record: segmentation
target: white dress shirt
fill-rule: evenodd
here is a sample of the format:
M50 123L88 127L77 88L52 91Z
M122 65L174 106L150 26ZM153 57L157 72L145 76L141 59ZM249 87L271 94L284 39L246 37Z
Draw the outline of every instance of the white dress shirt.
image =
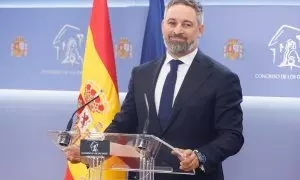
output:
M174 91L173 104L185 77L189 68L191 65L193 60L197 53L198 49L197 47L196 49L189 54L186 55L178 59L179 61L180 59L183 63L178 66L177 77ZM167 76L170 71L170 66L169 62L174 59L169 53L167 53L166 58L158 76L155 89L155 102L157 113L159 113L159 109L161 96L164 84L165 81Z

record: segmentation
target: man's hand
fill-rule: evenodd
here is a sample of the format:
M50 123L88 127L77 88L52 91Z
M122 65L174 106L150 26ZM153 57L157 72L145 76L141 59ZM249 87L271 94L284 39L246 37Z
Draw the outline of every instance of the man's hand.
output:
M80 163L81 161L80 151L80 147L77 145L73 145L69 146L64 149L64 153L68 161L70 161L72 163Z
M196 155L193 151L189 149L185 150L177 148L176 147L176 151L173 151L172 154L177 155L180 161L180 169L184 171L191 171L199 167L199 161ZM178 151L181 154L180 156L178 153Z

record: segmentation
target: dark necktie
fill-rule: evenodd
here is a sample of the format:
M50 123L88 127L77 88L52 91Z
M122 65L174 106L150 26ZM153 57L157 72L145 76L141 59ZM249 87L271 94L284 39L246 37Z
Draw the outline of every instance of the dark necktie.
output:
M164 84L161 96L160 104L159 109L158 117L162 126L163 129L165 129L168 124L170 113L171 115L173 100L174 96L175 82L176 84L177 75L178 65L182 64L183 62L179 60L172 60L169 62L170 66L170 71L167 76Z

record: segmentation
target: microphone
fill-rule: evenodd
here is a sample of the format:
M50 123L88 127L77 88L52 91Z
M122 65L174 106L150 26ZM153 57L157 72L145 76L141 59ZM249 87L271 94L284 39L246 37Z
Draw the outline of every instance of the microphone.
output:
M146 135L148 130L149 120L150 122L149 117L149 106L147 98L146 93L144 93L144 97L146 106L147 113L146 111L146 118L142 133L144 135ZM148 144L148 142L144 136L143 136L136 141L138 141L138 145L137 147L142 150L145 150L147 148Z
M147 111L145 123L143 129L143 134L147 134L149 122L149 106L147 98L146 93L144 93L144 97L146 105L146 109Z
M86 103L81 106L77 109L75 111L72 115L68 122L66 129L64 132L59 133L58 137L58 141L59 145L64 146L68 146L71 140L71 136L69 132L71 129L73 124L73 120L76 113L81 110L86 106L90 104L92 102L98 98L99 98L100 94L99 94L92 99Z

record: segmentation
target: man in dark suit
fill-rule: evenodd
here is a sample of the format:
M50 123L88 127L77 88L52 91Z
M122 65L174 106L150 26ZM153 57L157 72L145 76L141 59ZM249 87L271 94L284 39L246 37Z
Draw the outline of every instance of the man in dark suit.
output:
M238 76L225 67L204 54L198 48L198 38L203 34L203 16L202 7L193 0L171 0L166 7L164 19L162 23L162 30L167 50L167 54L159 60L144 64L133 69L127 95L123 103L120 111L106 130L106 132L125 133L142 133L147 115L147 110L144 95L146 93L149 104L149 124L147 128L147 132L163 139L170 144L176 147L187 158L179 159L180 163L179 168L183 171L188 171L195 170L195 176L187 175L155 174L155 180L223 180L222 161L238 152L241 148L244 142L242 131L243 112L240 105L242 101L242 92ZM76 161L76 158L72 157L72 153L68 153L67 158L72 161Z

